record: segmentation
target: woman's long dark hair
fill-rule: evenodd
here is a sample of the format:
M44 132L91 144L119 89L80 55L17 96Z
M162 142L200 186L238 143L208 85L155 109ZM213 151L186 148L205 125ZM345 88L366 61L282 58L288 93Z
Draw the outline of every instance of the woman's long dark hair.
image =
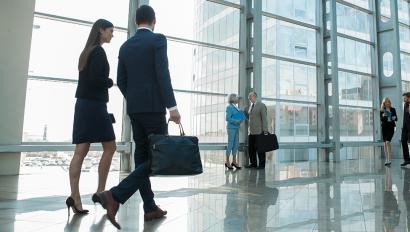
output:
M79 60L78 67L79 71L83 70L87 63L88 58L93 49L97 46L100 45L100 34L101 36L100 29L106 30L105 29L113 27L113 24L107 20L103 19L98 19L93 25L91 30L87 41L85 47L81 53Z

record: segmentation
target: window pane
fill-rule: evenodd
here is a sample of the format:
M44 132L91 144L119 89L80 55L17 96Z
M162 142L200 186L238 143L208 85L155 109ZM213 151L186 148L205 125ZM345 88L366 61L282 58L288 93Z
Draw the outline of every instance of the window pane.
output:
M239 47L239 9L234 8L206 1L202 1L182 0L178 1L178 6L185 6L177 13L171 9L175 9L176 5L175 1L151 0L149 2L156 12L157 22L155 30L160 33L170 36L200 41L220 45L237 48Z
M290 18L311 24L316 24L316 0L285 0L287 1L279 0L262 0L262 10L266 12L271 13Z
M342 68L357 71L368 73L371 73L371 52L370 54L371 49L370 45L366 44L340 37L338 37L338 56L339 68Z
M262 97L267 98L294 100L312 102L317 102L316 73L316 67L299 64L276 60L265 58L263 58L262 79Z
M401 72L402 80L409 81L410 81L410 57L409 55L401 54Z
M340 129L341 141L373 141L373 119L372 110L368 109L362 109L350 108L340 107Z
M344 5L337 3L337 28L338 32L359 38L370 41L371 26L371 16L366 13Z
M169 65L173 87L176 89L193 90L205 92L224 93L237 93L238 89L239 53L187 44L183 43L169 41L168 46L168 51Z
M49 81L33 80L28 80L25 109L25 114L23 134L23 142L72 142L72 132L74 112L76 83L66 83ZM122 105L123 99L117 87L110 89L110 101L107 106L109 112L114 114L117 121L114 125L114 129L117 141L121 141L122 117Z
M384 22L388 22L390 20L391 16L391 1L389 0L380 0L380 8L381 20Z
M116 26L127 27L128 23L129 4L129 0L89 0L85 1L81 0L59 1L51 0L36 0L35 11L50 14L89 21L93 22L100 18L106 19L112 22Z
M406 92L410 92L410 82L408 81L402 81L402 89L403 93Z
M193 135L198 136L200 143L226 143L227 139L226 130L225 113L227 102L226 96L219 96L199 94L175 92L176 99L181 116L181 121L187 135ZM169 129L169 134L179 134L178 126L171 123Z
M410 28L406 26L400 25L399 27L400 37L400 49L403 51L410 52Z
M316 63L316 34L315 30L282 21L266 17L262 17L262 28L263 29L262 36L262 52L268 54L287 57L302 60L308 61Z
M369 9L369 0L345 0L343 1L349 2L356 5L366 9Z
M30 56L29 75L40 76L44 76L69 79L78 79L78 59L81 52L84 47L90 31L91 27L45 19L35 17L32 38L31 51ZM125 32L115 32L110 44L103 45L110 65L110 76L115 82L116 80L118 53L119 48L128 36Z
M367 107L372 107L372 78L369 76L365 76L354 74L343 72L339 72L338 76L339 82L339 104L344 105L358 106Z
M399 21L408 25L410 25L409 16L409 2L406 0L398 0L398 7Z
M268 109L268 126L270 131L276 133L280 142L317 142L317 109L316 105L305 105L271 101L263 100Z

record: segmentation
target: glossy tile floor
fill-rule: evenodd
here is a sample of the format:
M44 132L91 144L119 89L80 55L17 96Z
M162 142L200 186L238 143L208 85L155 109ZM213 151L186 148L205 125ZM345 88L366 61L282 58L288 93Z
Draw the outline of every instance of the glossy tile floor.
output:
M248 231L252 232L273 231L406 231L410 226L410 169L400 169L400 160L393 160L392 168L386 168L378 152L371 153L357 155L356 159L342 161L337 163L321 161L281 161L280 157L274 154L268 157L269 164L265 170L250 170L226 171L222 165L215 162L211 154L204 155L205 174L192 177L160 177L152 178L152 184L155 191L157 203L169 212L166 218L144 224L142 206L139 194L135 194L127 203L120 208L118 219L123 227L122 231ZM81 186L84 208L90 209L90 214L85 216L72 216L68 219L64 202L69 189L67 174L66 170L59 167L51 167L42 169L25 171L19 176L0 177L0 232L22 231L50 232L61 231L117 231L106 219L103 208L93 205L90 198L96 186L96 172L84 172L81 178ZM121 176L118 172L110 173L108 187L116 184ZM218 160L224 159L221 155Z

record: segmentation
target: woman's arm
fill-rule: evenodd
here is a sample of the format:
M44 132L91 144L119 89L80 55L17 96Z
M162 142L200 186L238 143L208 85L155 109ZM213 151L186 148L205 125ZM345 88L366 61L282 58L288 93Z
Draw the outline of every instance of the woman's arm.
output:
M236 120L232 118L233 114L232 110L231 109L230 110L231 106L227 106L226 109L226 121L230 123L238 123L238 120Z
M392 117L393 121L397 121L398 120L397 115L395 108L392 108Z
M101 47L97 46L91 53L88 61L87 70L87 75L85 78L85 82L96 87L101 88L109 88L113 86L113 80L108 77L109 73L107 72L108 68L106 66L108 62L107 59L104 49Z
M384 111L380 111L380 118L381 122L383 122L387 121L387 116L384 115Z

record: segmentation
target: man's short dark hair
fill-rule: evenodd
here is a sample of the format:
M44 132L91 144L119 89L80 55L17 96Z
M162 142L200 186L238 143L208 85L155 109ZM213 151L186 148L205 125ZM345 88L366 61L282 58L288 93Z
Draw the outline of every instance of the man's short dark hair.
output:
M137 9L136 14L136 22L138 25L141 24L151 24L154 22L155 18L155 12L153 8L147 5L143 5Z
M402 94L402 96L406 96L406 97L410 98L410 92L406 92Z

